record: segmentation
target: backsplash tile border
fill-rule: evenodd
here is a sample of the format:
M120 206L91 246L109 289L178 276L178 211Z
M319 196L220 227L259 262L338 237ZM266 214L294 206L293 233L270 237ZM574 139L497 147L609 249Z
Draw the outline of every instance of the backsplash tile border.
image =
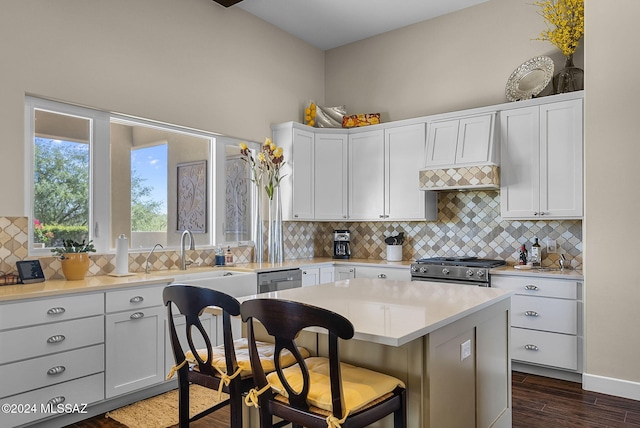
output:
M543 220L529 221L505 220L500 217L499 191L439 192L438 221L431 222L284 222L285 238L285 260L318 257L332 257L333 229L350 229L352 241L352 258L381 260L386 258L385 237L404 232L403 260L414 260L422 257L445 256L475 256L483 258L504 259L510 264L517 263L519 246L526 241L529 250L534 237L538 237L543 245L546 238L556 239L560 252L565 254L569 265L575 269L582 269L582 220ZM41 262L45 276L49 279L63 279L60 260L53 256L28 256L28 217L0 217L0 270L4 273L15 273L15 262L29 258L38 258ZM151 270L177 269L180 261L179 251L155 251L150 259ZM115 270L115 254L90 254L91 263L88 275L105 275ZM197 249L188 252L195 266L214 265L215 248ZM130 272L144 272L148 251L129 253ZM253 247L237 247L232 249L236 263L252 262ZM559 254L546 254L541 263L545 267L557 266Z

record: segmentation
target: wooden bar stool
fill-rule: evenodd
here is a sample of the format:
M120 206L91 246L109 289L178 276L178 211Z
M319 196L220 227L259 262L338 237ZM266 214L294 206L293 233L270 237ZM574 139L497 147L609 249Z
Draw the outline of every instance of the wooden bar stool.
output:
M259 407L260 428L282 426L273 422L273 416L277 416L295 427L302 426L310 428L349 428L364 427L393 413L395 428L406 427L406 394L403 382L391 376L340 362L338 347L339 339L351 339L354 334L353 324L343 316L321 308L300 303L275 299L256 299L243 302L241 308L242 319L247 323L250 357L255 387L245 399L245 403ZM275 355L288 350L295 357L297 364L286 368L277 364L274 372L267 374L261 367L254 331L254 322L260 322L269 334L275 338ZM327 330L328 357L305 357L297 351L295 339L299 332L307 327L321 327ZM318 340L322 340L323 333L319 333Z
M177 371L179 390L179 428L187 428L190 423L230 404L230 428L242 428L242 396L253 387L252 374L247 339L238 339L234 341L231 326L231 316L240 316L240 303L233 297L221 292L196 286L174 284L166 287L163 291L163 300L167 308L169 332L175 363L168 379ZM229 398L217 402L209 408L190 418L189 411L189 387L191 383L229 394ZM217 347L213 345L199 317L205 308L214 306L222 309L223 344ZM267 373L275 370L274 356L275 348L272 343L258 342L255 348ZM180 327L184 333L179 335L173 312L174 305L185 318L185 325ZM282 354L279 364L285 367L296 362L292 354ZM205 342L204 348L198 348L194 343L198 335L193 333L194 327ZM300 349L302 355L310 355L306 349Z

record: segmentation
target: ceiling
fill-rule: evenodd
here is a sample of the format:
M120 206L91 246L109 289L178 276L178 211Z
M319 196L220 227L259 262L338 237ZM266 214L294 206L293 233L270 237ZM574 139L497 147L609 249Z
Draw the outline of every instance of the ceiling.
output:
M231 7L238 7L323 50L330 49L409 25L482 3L489 0L283 0L243 0Z

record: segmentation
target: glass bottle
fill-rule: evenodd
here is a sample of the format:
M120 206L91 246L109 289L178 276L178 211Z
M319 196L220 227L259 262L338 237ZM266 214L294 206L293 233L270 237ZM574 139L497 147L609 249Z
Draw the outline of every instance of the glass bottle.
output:
M540 267L541 265L541 247L539 243L538 242L538 238L534 238L534 242L531 248L531 256L532 266L535 267Z

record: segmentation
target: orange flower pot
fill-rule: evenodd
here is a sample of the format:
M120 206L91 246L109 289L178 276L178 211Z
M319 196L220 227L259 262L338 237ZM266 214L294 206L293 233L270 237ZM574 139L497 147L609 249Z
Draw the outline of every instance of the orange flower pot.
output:
M67 280L80 280L84 279L89 268L90 261L88 253L65 253L62 257L61 261L63 274Z

